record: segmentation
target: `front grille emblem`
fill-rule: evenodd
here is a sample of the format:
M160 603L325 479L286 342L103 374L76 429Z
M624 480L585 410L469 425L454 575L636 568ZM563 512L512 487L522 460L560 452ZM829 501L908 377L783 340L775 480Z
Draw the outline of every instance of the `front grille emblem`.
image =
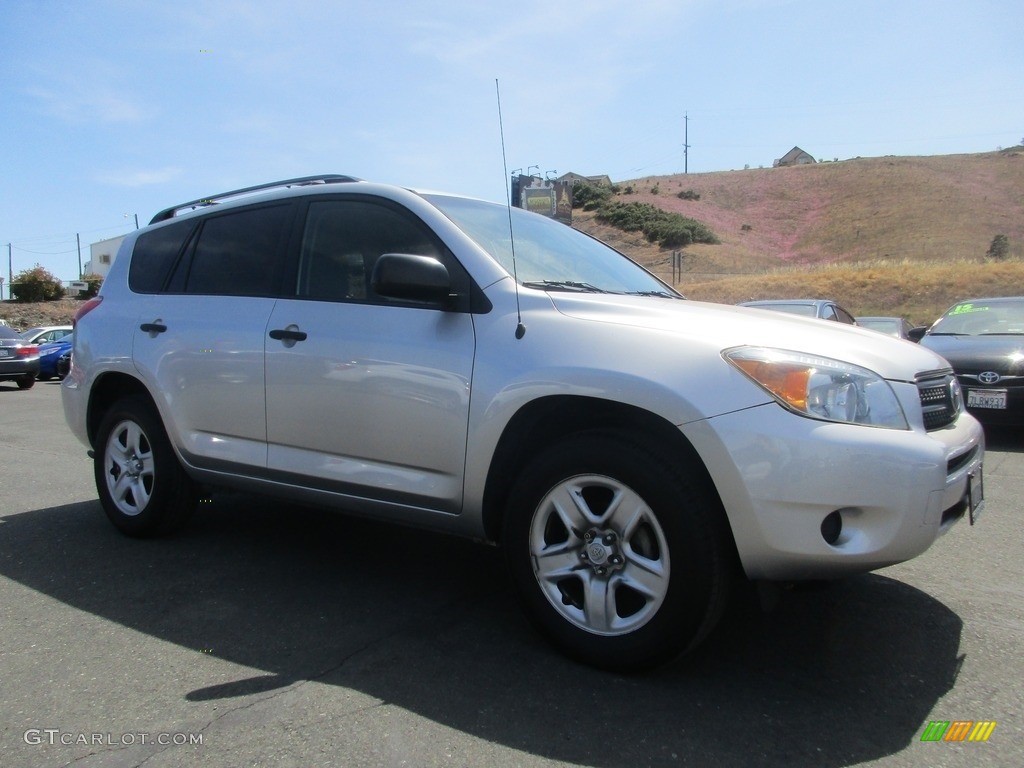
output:
M990 385L998 383L1001 378L1000 374L992 371L986 371L978 374L978 381L983 384Z

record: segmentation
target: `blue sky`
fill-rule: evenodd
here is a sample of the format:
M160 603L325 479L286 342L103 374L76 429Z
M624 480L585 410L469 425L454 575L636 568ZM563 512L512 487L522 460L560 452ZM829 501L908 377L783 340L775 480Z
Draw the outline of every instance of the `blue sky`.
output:
M66 281L78 277L76 233L81 235L84 263L91 242L125 233L167 205L265 181L324 172L506 200L496 93L499 82L508 169L609 175L616 181L683 172L684 115L688 115L689 173L766 167L796 144L818 158L971 153L1015 145L1024 140L1024 4L1016 0L562 0L447 0L225 1L186 3L102 0L63 2L6 0L0 22L0 259L6 262L8 242L14 274L38 263Z

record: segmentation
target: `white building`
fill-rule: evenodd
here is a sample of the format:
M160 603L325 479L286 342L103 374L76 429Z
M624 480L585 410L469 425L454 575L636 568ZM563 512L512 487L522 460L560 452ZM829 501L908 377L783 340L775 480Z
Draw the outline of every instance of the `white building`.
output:
M90 244L90 259L84 266L84 274L96 274L105 278L109 271L111 265L115 259L119 248L126 235L122 235Z

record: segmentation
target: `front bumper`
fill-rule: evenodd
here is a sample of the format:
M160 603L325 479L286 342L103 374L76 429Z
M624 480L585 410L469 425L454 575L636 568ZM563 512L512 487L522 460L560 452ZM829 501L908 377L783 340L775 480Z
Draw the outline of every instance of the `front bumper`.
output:
M969 476L978 474L984 458L984 433L975 419L964 413L949 427L928 433L918 426L906 431L822 422L797 416L776 405L768 404L681 427L705 461L722 499L744 569L750 578L774 580L818 579L869 571L913 558L926 550L938 537L964 516ZM822 529L824 519L837 512L842 522L841 534L830 544Z

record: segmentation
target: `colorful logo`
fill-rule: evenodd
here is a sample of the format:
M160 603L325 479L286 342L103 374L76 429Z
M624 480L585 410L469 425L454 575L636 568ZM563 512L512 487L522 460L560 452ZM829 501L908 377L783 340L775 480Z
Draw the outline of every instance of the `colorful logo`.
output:
M996 721L930 721L921 736L921 741L974 742L981 742L988 741L996 725Z

